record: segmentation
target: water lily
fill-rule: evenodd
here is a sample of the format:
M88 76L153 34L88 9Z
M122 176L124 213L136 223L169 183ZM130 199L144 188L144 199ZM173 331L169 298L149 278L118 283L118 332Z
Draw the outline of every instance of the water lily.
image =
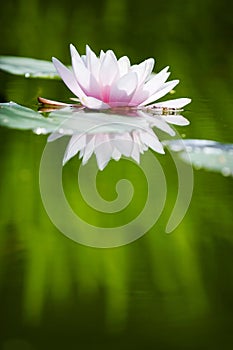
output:
M72 62L72 71L68 68L57 59L53 57L53 63L59 75L67 86L77 98L80 103L84 106L91 109L106 109L120 107L127 107L142 108L149 105L152 108L181 108L192 101L188 98L183 98L175 99L164 102L153 103L171 91L179 83L179 79L166 82L170 74L168 71L169 67L165 68L156 74L152 73L154 66L154 59L150 58L139 64L131 65L127 55L117 59L113 51L109 50L105 52L101 51L99 57L91 50L89 46L86 46L86 55L80 56L74 45L70 45L70 49Z

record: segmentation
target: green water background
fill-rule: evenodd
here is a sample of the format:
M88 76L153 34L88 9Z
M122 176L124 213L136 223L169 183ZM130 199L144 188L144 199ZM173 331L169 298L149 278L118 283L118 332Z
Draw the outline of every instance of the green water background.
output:
M60 233L50 221L42 204L39 191L39 163L46 141L46 136L37 136L32 133L1 128L0 195L1 201L0 224L0 303L1 335L0 348L4 350L25 349L155 349L231 349L233 345L233 269L232 178L202 170L195 170L195 184L193 197L188 213L179 227L170 235L165 235L164 230L176 196L175 168L169 156L158 156L166 175L168 183L168 196L165 210L156 225L141 239L125 247L104 250L85 247L73 242ZM74 43L83 54L86 42L97 52L111 48L116 52L117 56L128 55L132 62L137 63L149 57L156 57L156 72L169 64L172 72L171 79L179 78L181 82L176 89L175 97L190 97L194 100L185 113L192 125L178 131L188 138L208 139L223 142L232 142L233 125L232 112L233 49L232 40L232 4L228 1L148 1L141 2L119 0L74 2L24 0L18 1L9 0L1 5L1 54L25 56L49 60L54 56L69 64L69 43ZM59 100L68 99L71 95L62 82L33 80L1 73L0 101L12 101L36 108L36 99L38 95ZM123 175L135 184L135 198L130 210L121 219L111 216L112 226L136 214L144 204L146 187L145 180L135 165L123 161L118 163L112 162L99 177L99 189L104 198L111 200L115 198L115 184ZM73 191L80 162L76 159L70 162L64 170L64 186L73 207L77 209L77 198ZM106 219L82 206L81 213L97 224Z

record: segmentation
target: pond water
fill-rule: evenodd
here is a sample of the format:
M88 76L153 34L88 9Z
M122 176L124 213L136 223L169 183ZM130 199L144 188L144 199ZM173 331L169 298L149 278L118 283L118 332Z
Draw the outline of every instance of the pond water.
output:
M0 348L4 350L25 349L141 349L231 349L233 342L232 330L233 316L233 224L232 220L233 182L232 172L216 166L220 158L214 160L210 167L206 166L212 154L210 150L200 165L200 156L194 170L194 186L190 206L181 223L169 234L165 232L177 197L178 181L173 157L166 149L166 154L151 153L159 163L166 179L167 193L163 209L154 224L149 227L145 235L127 245L106 249L84 246L70 239L56 228L46 211L40 194L39 173L42 154L47 143L47 135L36 135L32 131L11 129L0 127L1 165L0 195L1 201L0 224L0 307L1 331ZM141 4L133 1L108 1L80 3L79 8L61 6L50 0L42 15L38 1L16 1L15 22L3 17L5 40L2 45L1 54L26 56L49 60L53 55L69 63L68 43L72 42L84 51L84 44L88 43L96 50L111 48L120 56L126 54L136 63L152 56L158 59L157 71L170 64L173 78L180 78L180 83L176 89L175 97L192 97L192 102L183 113L191 125L175 127L184 140L206 140L218 142L228 148L227 164L232 167L232 137L233 131L231 90L233 51L229 33L232 26L232 21L225 8L225 2L209 4L198 1L192 5L182 1L163 4L146 1L147 11L141 12ZM105 201L116 200L116 183L125 178L131 182L134 192L130 204L118 213L102 213L85 204L78 186L78 169L87 169L84 174L86 190L88 186L89 175L96 172L95 157L84 167L78 157L74 157L63 168L63 184L66 197L76 214L93 225L109 228L126 224L141 212L147 199L148 185L141 167L125 158L117 162L112 160L96 177L97 189ZM72 96L61 81L29 79L0 72L1 84L0 90L1 102L13 101L37 111L37 96L66 101ZM159 201L155 196L143 224L151 219ZM7 13L13 14L13 2L9 1L4 6ZM156 172L153 181L160 187ZM42 36L44 45L37 45ZM140 160L147 159L147 153ZM228 46L227 54L222 54Z

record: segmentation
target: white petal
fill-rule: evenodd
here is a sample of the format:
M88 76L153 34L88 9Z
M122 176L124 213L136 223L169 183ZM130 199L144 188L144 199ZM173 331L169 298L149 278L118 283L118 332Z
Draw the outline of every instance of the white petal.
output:
M80 98L80 102L86 107L92 109L109 109L110 107L109 105L98 99L90 96L86 96L82 98Z
M168 125L163 117L165 116L150 115L147 113L142 112L144 111L138 111L138 115L144 118L148 121L150 127L156 127L161 130L167 133L172 136L176 135L175 134L175 131Z
M98 134L97 136L96 134L95 147L95 152L98 166L100 170L103 170L110 160L112 156L113 150L111 143L109 139L109 135L107 134Z
M131 136L129 132L122 134L117 134L115 135L113 140L112 143L119 152L123 155L129 158L132 152L133 145L133 141Z
M134 72L137 74L138 78L138 85L139 85L143 84L149 75L150 75L154 65L154 59L150 59L152 58L148 59L138 65L135 65L131 67L130 71Z
M159 153L163 154L165 153L163 147L161 143L158 139L156 135L151 131L149 132L140 132L140 135L141 141L155 151Z
M133 71L137 72L138 78L138 86L132 99L130 103L130 106L137 106L139 105L148 98L149 94L149 92L144 89L143 86L144 82L148 79L148 76L150 76L154 65L154 59L147 59L147 60L138 65L134 66Z
M67 86L76 96L80 98L85 96L85 94L81 88L78 84L73 73L67 67L63 65L60 61L53 57L53 59L52 57L53 63L58 73L61 77L64 82Z
M156 93L152 95L142 103L141 102L140 106L143 106L153 102L162 97L172 90L179 82L179 80L172 80L174 81L170 81L162 85L164 86L156 92Z
M108 50L105 55L103 59L100 67L99 80L101 82L102 86L111 86L119 74L118 63L117 65L117 60L114 53L110 50Z
M87 60L86 55L81 55L81 58L83 63L87 68Z
M84 134L78 135L78 134L72 136L66 149L66 151L63 160L63 165L66 163L73 157L82 149L85 148L86 144L86 135Z
M87 67L92 74L98 83L99 79L100 64L100 60L101 59L97 58L96 54L92 51L88 45L86 45L86 54L87 60L86 58L87 66Z
M77 50L74 46L75 45L70 44L70 50L72 61L72 65L74 60L75 61L81 63L83 65L84 65L83 61Z
M140 132L143 130L136 130L132 132L133 136L133 139L136 144L137 142L137 144L139 148L139 152L143 154L144 152L144 151L148 150L148 146L147 146L143 143L142 142L140 138Z
M79 153L79 159L83 159L82 158L84 154L85 148L82 148Z
M117 161L121 158L121 154L115 147L112 153L112 159L113 159Z
M148 79L151 75L154 67L155 61L153 58L150 58L146 60L146 66L145 75L145 79L144 79L145 81L148 80Z
M167 133L172 136L174 136L175 135L175 131L164 121L166 120L161 120L165 118L161 117L156 117L156 116L152 119L154 119L151 125L152 126L156 127L161 130Z
M148 91L150 95L154 94L158 89L162 87L162 86L165 82L169 76L171 74L167 72L169 68L170 67L167 67L165 68L157 74L152 77L144 86L144 90Z
M82 164L86 164L90 158L93 153L94 153L95 147L95 139L96 135L88 135L87 137L88 143L87 143L85 148L84 149L83 157L82 162Z
M111 88L110 93L109 101L112 102L120 102L124 103L121 105L127 105L130 101L137 87L138 82L137 75L136 73L128 73L115 82Z
M164 115L163 117L165 121L171 124L183 126L191 124L190 123L187 119L180 115Z
M90 87L90 77L91 75L89 71L83 64L76 60L72 57L72 65L75 75L76 79L78 83L82 88L85 92L85 93L89 91Z
M142 88L138 88L140 89L137 89L130 103L130 106L137 106L139 105L148 98L149 94L146 90L145 92Z
M121 57L118 61L118 63L119 73L120 77L128 73L130 66L130 61L128 57L126 56Z
M86 66L84 63L79 54L73 45L70 45L73 69L77 80L79 84L84 91L86 95L91 96L96 98L100 98L100 90L99 85L96 80L96 78L99 74L99 68L100 64L98 60L93 51L87 46L86 51L87 51L86 60Z
M132 133L133 139L133 146L131 154L131 156L138 164L140 161L140 140L137 134L137 131L133 131Z
M147 107L154 107L171 108L182 108L191 102L191 99L187 98L177 98L179 99L170 100L153 104Z
M91 73L83 64L76 60L73 60L72 63L73 63L73 67L77 81L80 86L83 90L85 94L85 95L94 97L99 99L100 97L100 89L99 85L94 77Z
M102 49L100 52L100 62L102 62L105 56L105 53Z

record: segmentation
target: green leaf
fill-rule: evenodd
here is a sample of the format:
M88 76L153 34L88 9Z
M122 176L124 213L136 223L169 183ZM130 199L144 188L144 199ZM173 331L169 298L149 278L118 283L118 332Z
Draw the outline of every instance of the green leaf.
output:
M0 56L0 69L7 72L12 74L25 76L27 78L34 78L55 79L60 79L54 66L52 62L30 58L11 56Z

